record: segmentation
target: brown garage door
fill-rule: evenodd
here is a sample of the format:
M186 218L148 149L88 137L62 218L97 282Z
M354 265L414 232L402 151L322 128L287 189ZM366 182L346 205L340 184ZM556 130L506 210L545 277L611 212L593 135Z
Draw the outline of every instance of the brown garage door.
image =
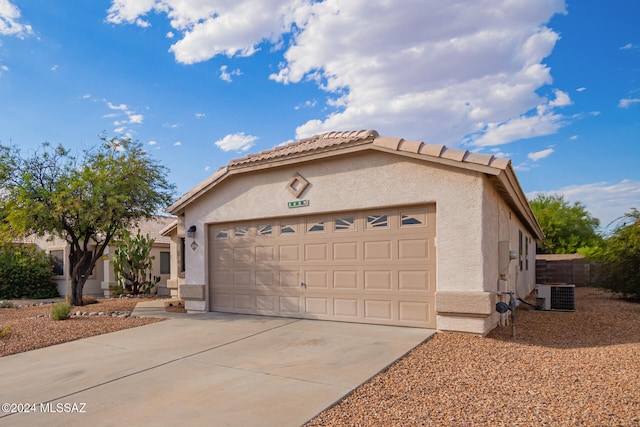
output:
M269 219L209 226L209 258L210 306L215 311L420 327L435 328L434 294L435 290L435 205L392 208L314 216Z

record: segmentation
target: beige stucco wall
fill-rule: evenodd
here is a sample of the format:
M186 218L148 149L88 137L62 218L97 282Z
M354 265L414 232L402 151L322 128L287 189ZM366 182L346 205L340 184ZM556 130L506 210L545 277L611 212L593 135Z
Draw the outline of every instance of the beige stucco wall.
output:
M116 284L116 278L110 260L108 259L109 255L114 250L115 246L110 246L105 250L106 260L98 260L92 274L87 280L82 291L85 295L104 296L109 296L109 286ZM69 245L63 240L59 238L43 238L31 237L28 241L34 244L40 249L48 253L58 250L64 251L64 275L60 276L54 276L54 280L57 285L58 293L62 296L70 295L71 291L71 284L69 260ZM159 286L166 288L170 274L160 275L160 251L170 252L169 244L156 244L153 248L151 254L155 259L153 262L153 274L162 277Z
M207 224L261 218L291 216L398 205L436 203L437 299L439 291L445 298L451 293L456 293L467 306L456 313L438 313L438 328L458 330L482 334L487 332L498 319L486 308L494 304L497 279L497 253L499 231L506 226L494 220L500 204L486 177L481 173L427 163L396 155L371 151L363 154L335 157L328 161L315 161L229 177L190 205L185 212L185 228L195 224L198 231L195 239L186 239L186 285L206 285L208 281L206 228ZM309 200L309 207L291 209L286 204L295 199L284 187L296 172L309 181L311 186L300 197ZM208 310L208 298L207 294L204 301L188 301L190 310ZM193 240L199 245L195 251L189 248ZM481 307L481 312L476 312L474 306Z

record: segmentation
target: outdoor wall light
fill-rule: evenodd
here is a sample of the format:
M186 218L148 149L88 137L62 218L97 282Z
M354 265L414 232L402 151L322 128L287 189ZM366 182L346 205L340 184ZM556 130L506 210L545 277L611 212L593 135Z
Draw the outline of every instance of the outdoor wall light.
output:
M197 226L193 225L191 226L190 226L186 233L186 237L189 238L195 238L196 231L196 227Z

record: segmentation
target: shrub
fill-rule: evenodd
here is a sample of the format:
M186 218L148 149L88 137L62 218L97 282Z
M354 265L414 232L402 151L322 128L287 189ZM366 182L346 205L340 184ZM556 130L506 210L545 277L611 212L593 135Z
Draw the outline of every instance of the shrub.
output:
M95 304L99 302L98 301L93 295L83 295L82 301L83 299L83 305Z
M13 305L10 301L4 300L0 300L0 308L12 308L13 306Z
M12 325L9 325L5 327L0 327L0 339L11 333L13 328Z
M65 302L66 303L58 303L53 305L52 309L51 316L53 320L65 320L69 318L72 307L71 305Z
M623 221L605 241L602 249L596 258L602 262L600 285L614 292L619 293L628 298L640 299L640 211L632 208L632 212L621 218Z
M0 246L0 298L46 298L58 296L57 288L53 278L52 262L50 256L34 247L26 245L10 245Z

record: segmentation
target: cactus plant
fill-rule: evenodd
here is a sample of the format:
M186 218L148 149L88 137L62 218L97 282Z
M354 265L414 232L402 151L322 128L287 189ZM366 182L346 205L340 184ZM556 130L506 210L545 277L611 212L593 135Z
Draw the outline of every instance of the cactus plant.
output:
M149 293L160 280L159 276L153 276L152 271L152 264L155 257L150 254L155 240L149 237L149 235L143 236L138 229L137 235L133 237L129 231L125 231L121 234L114 253L112 259L114 270L120 284L122 286L135 295L142 293Z

